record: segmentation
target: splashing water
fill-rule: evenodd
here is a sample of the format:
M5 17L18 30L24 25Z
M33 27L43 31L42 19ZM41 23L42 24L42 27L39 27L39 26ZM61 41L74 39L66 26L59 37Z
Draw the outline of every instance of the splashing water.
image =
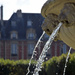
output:
M30 69L31 62L33 58L34 54L35 56L36 49L41 41L41 40L43 37L45 33L45 31L43 31L43 32L36 45L33 51L33 53L29 62L29 65L27 70L28 70L27 74L25 75L28 75L30 72L29 67Z
M33 75L39 75L38 72L41 71L42 66L41 68L41 66L44 61L45 56L46 58L46 53L50 47L58 31L62 24L63 23L59 23L59 24L53 32L46 43L42 51L41 55L40 55L36 65L36 67L34 71Z
M63 75L65 75L66 67L67 69L67 64L69 57L70 53L72 48L70 47L66 60L65 67L64 68Z

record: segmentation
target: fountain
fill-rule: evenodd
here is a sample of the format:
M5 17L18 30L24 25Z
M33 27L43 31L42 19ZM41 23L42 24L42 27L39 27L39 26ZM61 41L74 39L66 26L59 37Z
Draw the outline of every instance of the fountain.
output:
M63 24L61 27L57 37L56 36L55 40L61 40L66 43L66 44L74 49L75 49L75 0L48 0L43 6L41 12L42 16L45 17L45 20L42 26L42 28L48 35L52 35L51 34L56 26L58 25L58 23L62 22Z
M69 56L71 50L71 46L74 50L75 48L75 0L48 0L43 6L41 12L42 16L45 17L45 20L43 24L42 23L42 28L48 35L52 35L51 34L56 26L58 25L58 23L62 22L63 24L60 29L58 33L58 36L56 36L55 40L61 40L67 44L69 47L70 45L70 48L67 56L65 65L63 75L65 75L65 73L66 69Z
M69 56L71 49L71 48L75 49L75 38L74 40L75 36L75 32L74 34L75 30L75 24L74 26L75 22L75 0L48 0L44 5L42 8L41 13L44 18L45 16L44 24L43 22L42 27L43 31L45 31L43 35L45 34L45 32L49 35L50 35L49 39L46 43L37 62L36 67L34 70L33 75L38 75L38 73L41 69L42 68L41 66L44 60L44 57L46 57L46 53L50 47L53 40L61 40L67 44L69 47L70 45L70 48L67 56L65 65L63 75L65 75L66 68ZM29 71L30 64L34 54L35 50L34 48L33 54L30 61L28 69L29 72L25 75L29 75L27 74L31 71ZM37 44L35 47L36 49ZM39 43L38 41L37 45Z

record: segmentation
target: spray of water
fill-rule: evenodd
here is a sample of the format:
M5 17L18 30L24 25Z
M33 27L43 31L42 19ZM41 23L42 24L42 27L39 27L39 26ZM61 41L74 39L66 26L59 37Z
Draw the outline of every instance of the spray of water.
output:
M27 70L28 70L27 74L25 75L28 75L30 72L30 68L29 70L31 63L31 62L33 58L34 54L35 56L36 50L36 49L41 41L41 40L43 37L45 33L45 31L43 31L43 32L36 45L33 51L33 53L29 62L29 65Z
M39 75L38 72L41 71L42 65L43 61L44 63L44 58L46 57L46 53L50 47L54 39L57 34L60 27L61 27L62 23L59 23L59 24L55 29L49 38L44 47L41 53L41 55L40 55L36 65L36 67L34 71L33 75Z
M67 64L69 57L71 51L71 47L70 47L66 60L64 69L63 74L64 75L65 75L66 70L67 66Z

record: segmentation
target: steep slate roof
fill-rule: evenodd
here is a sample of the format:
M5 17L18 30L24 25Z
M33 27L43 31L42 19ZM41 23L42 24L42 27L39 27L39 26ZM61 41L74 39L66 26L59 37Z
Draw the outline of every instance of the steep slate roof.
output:
M0 19L0 26L1 38L0 37L1 41L2 39L6 39L5 38L6 33L5 35L5 29L7 22L7 20L3 20L3 24Z
M5 31L6 37L5 35L6 39L11 39L10 36L10 32L13 31L17 31L18 33L18 40L25 40L26 38L26 31L29 27L27 25L27 21L30 20L32 21L32 27L29 28L34 28L36 30L37 38L38 39L41 35L43 31L42 32L41 25L44 19L41 14L37 13L22 13L22 18L17 17L17 13L13 13L13 14L9 20L8 20L6 25L5 26ZM12 21L16 21L16 27L12 27L11 22Z
M1 31L1 21L0 23L0 33Z

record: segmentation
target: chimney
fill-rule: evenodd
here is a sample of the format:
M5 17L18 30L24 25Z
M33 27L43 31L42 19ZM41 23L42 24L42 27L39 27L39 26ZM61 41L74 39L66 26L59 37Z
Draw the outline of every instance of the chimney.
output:
M21 10L17 10L17 16L20 18L22 18L22 11Z
M1 25L3 25L3 6L1 4L0 11L0 15Z
M1 20L3 20L3 6L1 6Z

